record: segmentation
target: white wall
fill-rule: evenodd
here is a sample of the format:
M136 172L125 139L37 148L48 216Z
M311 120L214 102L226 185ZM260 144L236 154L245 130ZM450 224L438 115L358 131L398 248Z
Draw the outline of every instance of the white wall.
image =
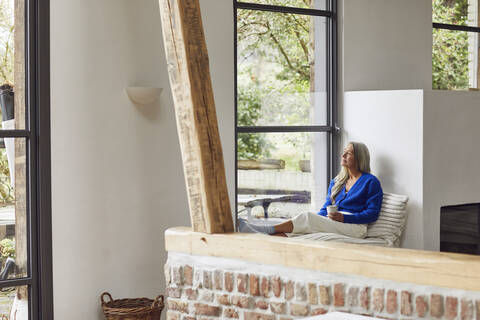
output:
M344 129L342 137L343 141L360 141L365 143L369 148L371 155L371 161L372 173L378 177L385 192L407 195L409 199L407 210L407 222L401 246L416 249L423 249L423 222L422 217L423 183L422 175L423 165L422 159L423 135L423 90L402 90L400 91L380 91L346 92L344 98Z
M479 122L480 116L480 92L433 91L425 94L424 144L424 224L429 226L430 232L425 233L425 249L432 250L439 250L440 207L447 205L454 205L480 202L480 181L478 171L480 152L479 144L480 130Z
M344 91L367 90L431 89L432 15L431 0L343 0L343 64Z
M128 297L153 296L164 292L163 265L166 259L163 243L163 231L168 227L190 223L173 108L166 71L157 0L130 1L126 0L51 0L52 179L54 303L56 319L102 319L99 301L100 292L110 291L114 297ZM231 1L201 0L204 23L212 66L212 77L228 178L233 176L233 10ZM128 100L123 91L127 85L153 85L165 88L158 105L137 107ZM233 178L228 183L233 204Z

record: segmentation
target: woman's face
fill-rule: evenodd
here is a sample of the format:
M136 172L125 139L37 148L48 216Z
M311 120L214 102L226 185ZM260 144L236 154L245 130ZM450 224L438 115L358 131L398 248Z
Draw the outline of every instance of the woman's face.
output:
M354 151L353 146L352 144L348 144L345 148L343 152L342 157L341 165L347 168L357 168L357 164L354 155Z

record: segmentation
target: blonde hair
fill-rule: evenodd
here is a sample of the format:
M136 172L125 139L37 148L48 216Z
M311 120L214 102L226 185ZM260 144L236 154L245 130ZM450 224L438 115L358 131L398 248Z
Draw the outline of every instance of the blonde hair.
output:
M369 151L367 147L364 143L358 142L350 142L346 145L352 145L353 149L354 157L357 164L357 169L362 172L370 173L370 156ZM339 173L334 179L334 184L331 190L331 200L332 204L335 204L335 199L338 194L341 190L349 178L349 173L347 167L342 167Z

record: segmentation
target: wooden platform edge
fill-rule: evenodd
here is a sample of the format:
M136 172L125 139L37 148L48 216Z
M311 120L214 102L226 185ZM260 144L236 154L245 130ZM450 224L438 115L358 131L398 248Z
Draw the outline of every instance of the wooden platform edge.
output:
M342 274L363 276L371 278L423 285L476 291L480 291L480 257L470 255L396 248L388 248L321 241L314 241L275 237L265 235L237 233L210 234L195 232L187 227L174 227L165 231L165 246L167 251L183 253L194 255L218 257L236 259L263 264L306 269Z

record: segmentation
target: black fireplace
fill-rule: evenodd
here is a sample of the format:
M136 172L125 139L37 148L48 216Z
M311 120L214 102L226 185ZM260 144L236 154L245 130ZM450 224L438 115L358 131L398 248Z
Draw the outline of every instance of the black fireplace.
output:
M441 207L440 222L440 251L447 252L465 253L480 255L480 203L475 204L470 204L447 206Z

